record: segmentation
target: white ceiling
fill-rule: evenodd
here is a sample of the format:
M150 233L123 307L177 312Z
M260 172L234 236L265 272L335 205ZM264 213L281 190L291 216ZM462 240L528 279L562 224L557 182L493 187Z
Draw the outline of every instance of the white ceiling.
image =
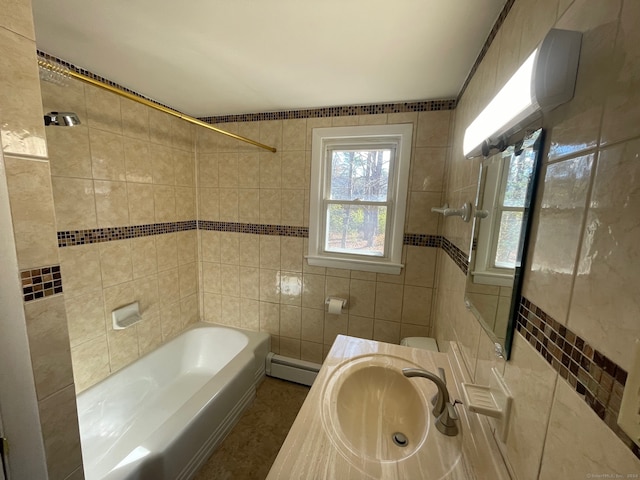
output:
M37 47L42 50L153 99L196 117L347 105L444 99L456 97L506 0L193 0L189 1L147 0L33 0Z

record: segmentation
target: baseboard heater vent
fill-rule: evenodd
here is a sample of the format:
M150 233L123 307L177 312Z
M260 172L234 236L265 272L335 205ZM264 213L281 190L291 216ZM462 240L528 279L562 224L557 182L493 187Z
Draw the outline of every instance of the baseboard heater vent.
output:
M278 355L271 352L266 356L266 374L269 376L309 386L311 386L317 375L321 366L322 365L310 362Z

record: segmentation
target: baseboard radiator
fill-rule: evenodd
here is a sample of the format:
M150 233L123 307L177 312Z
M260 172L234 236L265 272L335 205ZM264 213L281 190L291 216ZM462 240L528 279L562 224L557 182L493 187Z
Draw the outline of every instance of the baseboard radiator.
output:
M266 374L269 376L309 386L311 386L317 375L322 365L314 363L278 355L271 352L266 356Z

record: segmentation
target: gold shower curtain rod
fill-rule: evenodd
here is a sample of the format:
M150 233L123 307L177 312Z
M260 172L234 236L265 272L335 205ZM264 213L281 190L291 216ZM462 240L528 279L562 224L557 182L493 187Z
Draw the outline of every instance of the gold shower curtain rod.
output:
M196 118L180 113L151 101L122 90L74 71L40 58L38 58L38 64L40 67L63 76L68 76L98 87L152 108L179 118L188 122L236 139L270 151L276 153L276 148L261 143L239 135L219 129L211 125Z

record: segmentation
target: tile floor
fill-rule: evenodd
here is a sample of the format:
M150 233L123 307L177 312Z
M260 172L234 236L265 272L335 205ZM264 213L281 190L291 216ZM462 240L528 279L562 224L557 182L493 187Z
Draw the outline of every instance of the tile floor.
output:
M265 479L290 428L310 388L305 386L267 377L257 390L257 397L254 402L246 411L237 424L196 475L194 480L260 480Z

